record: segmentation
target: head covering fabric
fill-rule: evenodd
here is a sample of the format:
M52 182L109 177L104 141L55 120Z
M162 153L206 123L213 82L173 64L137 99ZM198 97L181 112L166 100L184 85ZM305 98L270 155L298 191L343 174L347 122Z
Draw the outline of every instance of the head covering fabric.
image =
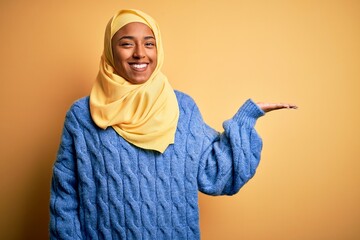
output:
M170 144L174 143L176 129L179 116L179 110L177 100L175 94L166 77L160 70L163 64L164 56L159 27L153 18L138 10L130 9L128 10L121 10L111 18L106 27L104 42L104 51L101 57L100 65L98 74L90 95L90 108L91 116L96 125L103 129L111 126L119 135L129 142L143 149L155 150L159 152L163 153ZM155 37L157 53L157 64L155 70L147 81L141 84L132 84L117 74L114 68L114 62L111 43L111 39L118 30L127 24L133 22L140 22L146 24L153 32Z

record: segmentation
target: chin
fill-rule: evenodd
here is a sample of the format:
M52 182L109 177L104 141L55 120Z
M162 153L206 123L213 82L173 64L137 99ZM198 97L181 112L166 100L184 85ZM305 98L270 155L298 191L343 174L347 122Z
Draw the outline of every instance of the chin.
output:
M134 84L141 84L145 83L148 79L131 79L127 81L131 83Z
M147 82L150 77L150 76L148 77L141 77L129 78L129 79L128 81L134 84L141 84Z

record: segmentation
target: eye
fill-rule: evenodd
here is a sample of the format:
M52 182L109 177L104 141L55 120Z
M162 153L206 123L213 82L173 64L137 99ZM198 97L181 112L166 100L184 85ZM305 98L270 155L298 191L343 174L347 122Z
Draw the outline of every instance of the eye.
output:
M121 45L119 46L125 47L126 48L131 47L134 45L132 43L128 42L123 42L119 44Z
M152 48L156 46L155 43L156 42L146 42L145 45L147 48Z

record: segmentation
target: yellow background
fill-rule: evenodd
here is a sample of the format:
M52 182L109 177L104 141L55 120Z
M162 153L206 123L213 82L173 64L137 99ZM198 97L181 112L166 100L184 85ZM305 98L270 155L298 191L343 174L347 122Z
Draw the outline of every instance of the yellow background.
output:
M264 141L262 160L256 175L235 197L212 197L200 195L200 218L202 239L291 240L317 240L360 239L360 58L360 1L342 0L282 0L223 0L219 1L203 0L102 1L2 0L0 4L0 110L0 239L47 239L49 190L52 167L60 139L65 113L73 101L88 94L97 73L102 48L105 25L116 10L129 7L141 9L154 17L160 25L164 40L165 54L164 72L174 87L191 95L197 102L207 123L220 131L222 122L232 116L240 105L249 97L256 101L285 102L298 103L300 110L272 112L258 121L257 128Z

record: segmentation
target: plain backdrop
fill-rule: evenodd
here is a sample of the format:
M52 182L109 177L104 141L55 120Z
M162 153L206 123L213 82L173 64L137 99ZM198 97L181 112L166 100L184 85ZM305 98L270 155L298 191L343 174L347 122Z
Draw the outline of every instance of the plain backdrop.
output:
M49 205L49 191L53 164L55 160L66 112L75 100L89 94L96 75L103 47L103 36L106 23L117 10L123 8L135 8L145 11L156 19L160 26L165 47L165 62L163 70L174 88L190 94L196 101L206 122L222 132L222 122L231 117L246 99L251 98L256 101L283 102L296 103L300 108L296 110L272 112L259 119L256 127L264 142L261 163L255 176L237 195L230 197L211 197L200 194L200 219L202 239L291 240L347 240L360 239L360 67L360 1L352 0L223 0L219 1L199 0L106 1L0 0L0 239L48 239Z

